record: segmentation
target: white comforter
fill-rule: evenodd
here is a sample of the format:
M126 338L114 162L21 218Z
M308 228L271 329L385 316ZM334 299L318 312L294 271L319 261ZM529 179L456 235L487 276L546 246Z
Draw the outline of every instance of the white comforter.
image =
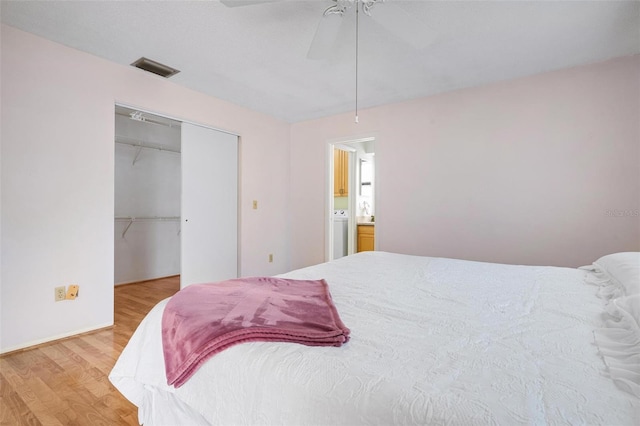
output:
M378 252L367 252L285 274L285 278L326 279L341 317L351 332L351 340L341 348L322 348L283 343L249 343L237 345L213 357L179 390L166 385L160 327L164 301L154 308L135 333L110 375L111 382L139 408L140 420L147 425L206 424L222 425L277 424L313 425L396 424L457 424L461 425L572 424L632 425L640 423L640 400L615 387L594 344L593 329L600 326L603 301L595 296L597 289L584 284L585 271L567 268L516 266L401 255Z

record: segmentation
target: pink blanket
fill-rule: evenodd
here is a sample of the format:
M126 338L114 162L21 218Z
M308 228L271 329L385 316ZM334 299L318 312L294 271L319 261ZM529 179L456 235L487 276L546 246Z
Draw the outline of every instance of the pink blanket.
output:
M333 303L327 284L324 280L297 280L268 277L256 277L224 281L219 283L192 285L182 290L172 297L165 308L162 321L162 336L167 382L177 387L183 385L208 358L234 344L250 341L265 341L292 342L312 346L340 346L349 340L349 329L343 324Z

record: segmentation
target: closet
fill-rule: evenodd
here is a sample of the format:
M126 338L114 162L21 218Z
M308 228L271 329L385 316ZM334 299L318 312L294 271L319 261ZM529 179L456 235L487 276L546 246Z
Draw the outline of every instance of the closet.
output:
M238 271L237 252L237 169L237 136L200 126L121 106L116 106L115 123L115 180L114 273L116 285L181 274L181 287L198 282L208 282L237 277Z

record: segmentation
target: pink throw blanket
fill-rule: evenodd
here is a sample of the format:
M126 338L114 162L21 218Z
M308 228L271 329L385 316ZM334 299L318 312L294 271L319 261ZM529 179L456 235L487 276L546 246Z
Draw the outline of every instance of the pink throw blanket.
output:
M237 343L252 341L292 342L312 346L340 346L349 340L349 329L343 324L333 303L327 284L324 280L297 280L268 277L255 277L224 281L219 283L192 285L180 291L170 299L164 311L162 321L162 336L167 382L176 387L182 386L209 357Z

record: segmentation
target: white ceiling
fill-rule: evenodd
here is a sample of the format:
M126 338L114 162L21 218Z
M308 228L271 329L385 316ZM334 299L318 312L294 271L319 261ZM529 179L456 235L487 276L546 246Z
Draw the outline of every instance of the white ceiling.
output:
M284 0L240 7L228 7L217 1L2 1L0 12L3 23L127 66L142 55L182 71L170 79L179 84L291 122L296 122L353 110L355 105L355 15L352 8L345 16L340 39L332 53L323 60L308 60L307 53L324 10L333 4L331 0ZM640 1L481 1L387 0L373 8L373 18L360 14L358 104L360 109L513 78L640 53ZM384 23L387 16L394 16L391 23Z

